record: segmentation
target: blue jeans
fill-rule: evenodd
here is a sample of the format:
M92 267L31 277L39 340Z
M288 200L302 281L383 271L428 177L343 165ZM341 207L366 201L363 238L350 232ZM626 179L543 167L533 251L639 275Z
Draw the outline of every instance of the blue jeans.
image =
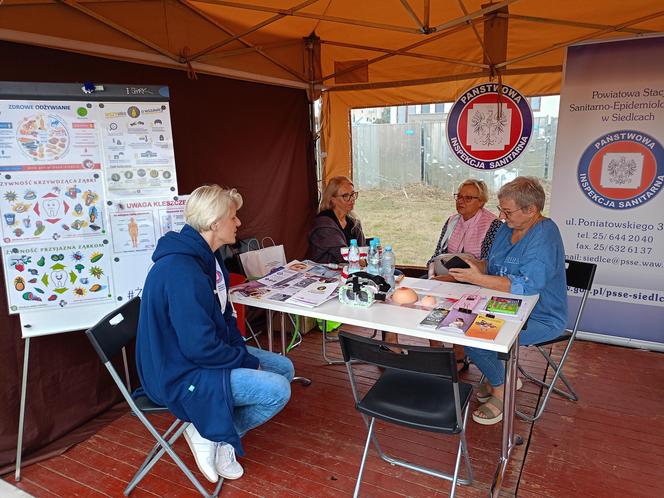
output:
M241 437L250 430L262 424L281 411L290 399L290 383L294 375L294 368L292 362L287 358L278 354L247 346L249 353L258 358L260 363L260 370L242 368L232 369L230 377L231 389L235 407L234 412L234 423L236 430Z
M473 347L465 347L464 349L466 354L484 375L491 386L497 387L503 384L505 375L504 365L503 361L499 359L496 352ZM552 330L549 326L534 320L529 320L527 329L522 331L519 336L519 341L520 345L529 345L552 339L561 335L563 331Z

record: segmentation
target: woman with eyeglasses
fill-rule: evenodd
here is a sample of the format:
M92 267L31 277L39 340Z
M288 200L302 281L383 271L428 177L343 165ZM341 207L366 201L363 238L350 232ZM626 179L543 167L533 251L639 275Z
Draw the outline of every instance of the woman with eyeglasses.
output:
M496 216L484 207L489 197L488 187L484 181L472 179L467 179L459 185L458 191L454 196L456 203L456 213L449 217L443 226L435 251L428 262L429 278L435 278L434 265L433 260L441 254L447 254L462 253L469 254L478 259L486 258L495 236L502 223ZM469 362L464 352L463 346L454 345L459 371L466 371L469 367ZM443 346L440 341L431 341L431 346Z
M541 215L545 201L545 192L537 179L530 177L518 177L502 187L498 193L500 217L506 221L497 232L487 260L479 261L465 260L471 267L466 269L452 269L448 272L456 279L490 289L522 295L539 294L539 299L529 318L527 328L522 331L519 337L520 344L527 345L553 339L563 334L567 320L567 296L564 247L558 227L552 220ZM504 381L504 365L495 352L467 347L465 351L486 377L487 383L481 385L477 397L483 403L473 414L473 420L484 425L491 425L501 421L503 417Z
M313 261L321 263L344 263L340 250L349 246L351 239L357 239L358 245L363 246L366 242L359 219L354 215L353 210L358 194L354 189L353 183L346 176L338 176L330 179L323 193L319 208L319 212L314 221L309 236L309 249L306 257Z
M485 259L488 254L496 233L502 224L493 213L484 208L489 196L488 188L485 182L480 180L468 179L463 182L454 196L456 203L456 213L448 218L442 228L438 243L432 256L428 262L430 277L434 276L434 266L433 261L437 256L447 253L467 253L478 259Z

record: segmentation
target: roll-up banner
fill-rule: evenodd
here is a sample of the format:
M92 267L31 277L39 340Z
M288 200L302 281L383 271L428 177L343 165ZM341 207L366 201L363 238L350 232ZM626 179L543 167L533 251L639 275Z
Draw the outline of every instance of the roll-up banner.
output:
M598 267L594 285L580 327L583 331L637 340L664 343L664 134L664 37L645 37L572 46L567 49L564 79L562 88L551 202L551 216L560 227L568 259L597 263ZM579 298L570 293L570 303L576 303Z

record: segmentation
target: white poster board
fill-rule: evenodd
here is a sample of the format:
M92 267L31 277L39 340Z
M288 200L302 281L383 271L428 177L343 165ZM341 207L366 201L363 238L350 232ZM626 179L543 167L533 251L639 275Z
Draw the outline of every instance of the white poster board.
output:
M109 197L132 197L139 193L153 195L171 191L177 194L177 187L174 152L168 103L106 103L98 109L98 119L102 135L106 181Z
M664 183L664 66L658 62L664 60L664 36L631 39L568 47L561 99L551 205L551 215L561 229L568 259L597 263L597 271L591 297L586 308L581 330L652 342L664 342L662 327L664 320Z
M78 239L35 245L4 246L3 251L4 272L10 313L17 313L37 309L46 309L56 310L60 308L85 305L89 303L108 302L112 301L111 248L107 239L92 238L88 240Z
M149 86L96 85L92 94L85 93L82 85L0 82L0 241L10 313L20 313L23 336L27 337L87 328L141 289L157 239L166 231L181 224L184 201L178 201L175 162L167 87ZM143 205L146 194L155 205L147 208Z
M106 235L104 209L104 192L101 175L98 169L89 170L73 169L68 171L48 166L38 172L32 171L5 172L0 180L0 206L2 234L0 245L36 243L86 237L102 237Z

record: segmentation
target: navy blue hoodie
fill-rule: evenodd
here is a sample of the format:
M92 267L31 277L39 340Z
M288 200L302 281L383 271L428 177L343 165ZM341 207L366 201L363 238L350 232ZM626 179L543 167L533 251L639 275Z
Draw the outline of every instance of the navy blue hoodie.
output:
M136 353L138 373L145 392L152 401L167 407L180 419L192 422L203 437L213 441L231 443L239 454L243 454L240 440L233 423L233 403L230 385L230 371L235 368L258 368L259 360L248 352L237 327L230 302L222 314L216 291L215 279L216 275L215 257L210 247L197 231L186 224L180 233L169 232L159 240L152 257L154 264L147 277L142 294ZM219 261L227 289L229 286L229 276L223 262Z

